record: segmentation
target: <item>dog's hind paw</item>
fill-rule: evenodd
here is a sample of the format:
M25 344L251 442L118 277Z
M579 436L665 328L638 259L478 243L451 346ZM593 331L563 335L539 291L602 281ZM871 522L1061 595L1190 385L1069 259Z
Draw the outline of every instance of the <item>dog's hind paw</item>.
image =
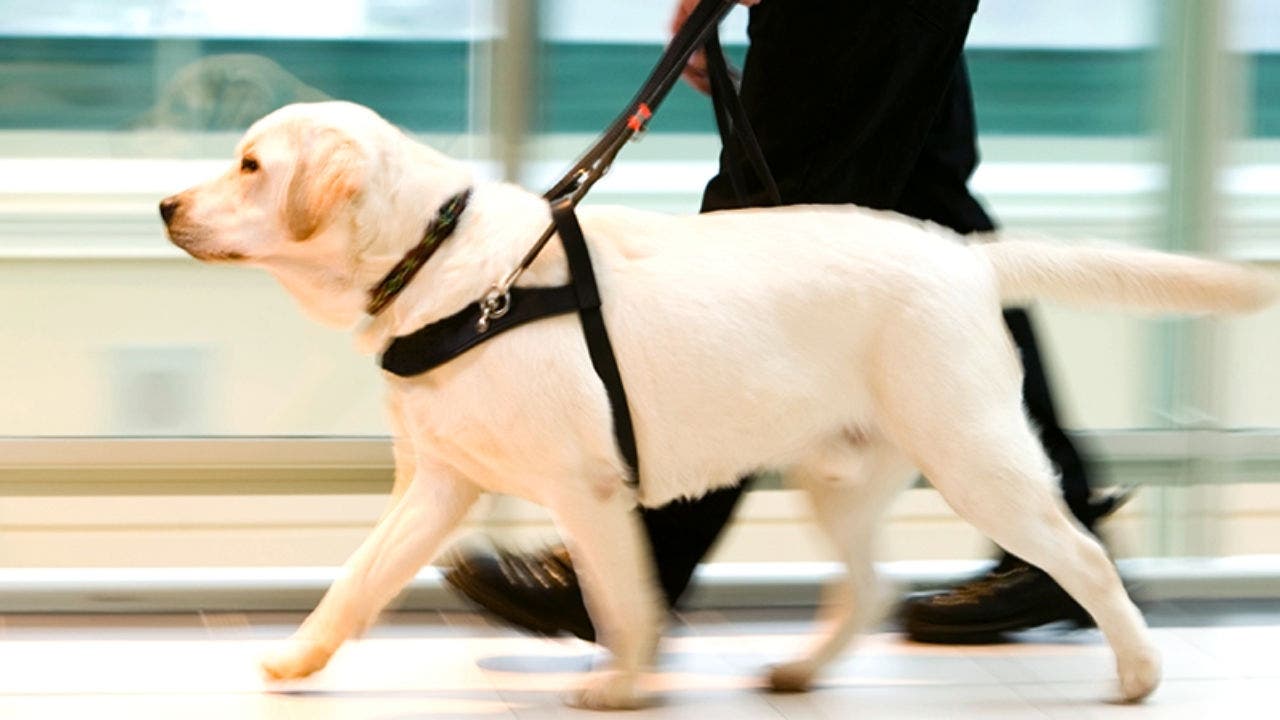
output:
M618 671L604 671L591 675L585 684L571 693L567 701L574 707L597 710L636 709L644 705L645 697L637 690L635 674Z
M810 687L814 674L814 668L807 661L793 661L772 666L768 669L767 680L771 691L790 693L807 691Z
M262 660L261 666L266 678L274 680L288 680L306 677L323 668L334 652L317 642L299 638L291 638L278 646Z

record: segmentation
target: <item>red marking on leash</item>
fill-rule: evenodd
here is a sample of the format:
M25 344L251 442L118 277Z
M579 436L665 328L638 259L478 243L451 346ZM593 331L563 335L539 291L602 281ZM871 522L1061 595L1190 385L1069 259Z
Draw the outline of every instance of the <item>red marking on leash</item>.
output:
M629 119L627 123L629 129L636 132L643 130L646 122L652 117L652 111L646 103L639 103L637 110Z

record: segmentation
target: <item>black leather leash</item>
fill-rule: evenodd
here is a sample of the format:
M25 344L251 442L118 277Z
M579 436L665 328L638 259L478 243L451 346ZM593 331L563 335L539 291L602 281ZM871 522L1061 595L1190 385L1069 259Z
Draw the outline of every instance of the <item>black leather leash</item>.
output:
M480 299L457 313L404 336L395 338L380 358L382 368L403 378L422 374L454 358L486 340L529 321L577 311L593 366L609 395L616 443L631 472L629 485L637 484L640 470L637 446L625 389L601 311L601 301L586 242L575 213L576 205L604 174L627 141L646 129L647 123L680 76L694 50L705 47L718 126L726 151L736 148L745 155L776 205L782 202L746 116L719 42L717 26L737 0L703 0L691 13L627 108L609 125L598 140L544 196L551 206L552 221L517 266ZM564 248L570 272L570 284L558 287L515 287L515 282L532 264L551 237L558 235ZM735 192L744 198L744 188L738 168L730 169Z

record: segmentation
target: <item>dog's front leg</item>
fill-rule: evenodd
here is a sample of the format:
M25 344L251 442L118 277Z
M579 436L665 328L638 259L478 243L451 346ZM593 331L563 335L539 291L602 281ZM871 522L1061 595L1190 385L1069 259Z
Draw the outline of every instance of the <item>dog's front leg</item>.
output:
M561 496L550 509L569 547L576 571L582 583L586 605L600 641L613 655L609 665L593 674L586 684L570 697L570 702L581 707L604 709L634 708L640 705L643 699L637 687L639 676L652 662L657 646L662 605L654 577L650 550L637 515L633 496L619 484L610 491L586 490L580 494Z
M479 495L477 487L448 470L419 459L415 476L391 510L384 515L371 534L347 562L341 574L312 613L290 639L264 660L263 669L274 680L304 677L324 667L332 655L345 640L364 631L382 610L435 554L446 536L456 527Z
M403 409L404 401L402 394L393 392L388 395L386 403L387 414L392 435L392 447L394 463L394 477L393 486L383 513L383 518L393 510L410 485L415 476L418 463L413 438Z

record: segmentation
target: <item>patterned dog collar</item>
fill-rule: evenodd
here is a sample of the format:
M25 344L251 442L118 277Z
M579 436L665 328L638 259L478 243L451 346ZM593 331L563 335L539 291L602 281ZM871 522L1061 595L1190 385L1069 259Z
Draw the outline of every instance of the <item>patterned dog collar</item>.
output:
M443 204L429 223L419 243L406 254L370 292L366 312L374 316L390 304L426 263L438 248L454 231L460 216L466 208L471 192L470 187L450 198Z

